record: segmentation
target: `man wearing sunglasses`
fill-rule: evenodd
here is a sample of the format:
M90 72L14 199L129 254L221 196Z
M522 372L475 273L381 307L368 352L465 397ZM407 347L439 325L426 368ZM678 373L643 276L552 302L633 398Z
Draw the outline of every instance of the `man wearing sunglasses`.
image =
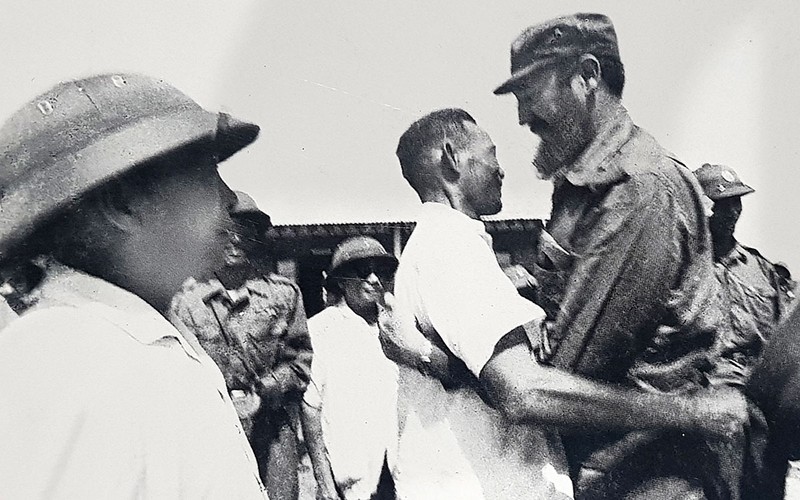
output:
M360 236L345 240L336 247L327 276L326 285L330 306L309 320L309 328L315 353L312 365L312 381L305 394L303 409L304 434L317 481L317 499L331 499L362 500L394 498L393 487L386 464L387 457L391 462L397 439L397 366L384 355L379 337L379 303L385 291L392 290L397 261L375 238Z

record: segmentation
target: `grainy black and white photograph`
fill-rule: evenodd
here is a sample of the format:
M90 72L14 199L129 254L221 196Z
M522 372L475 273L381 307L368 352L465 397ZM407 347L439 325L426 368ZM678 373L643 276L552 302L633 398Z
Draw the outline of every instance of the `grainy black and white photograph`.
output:
M31 1L4 4L0 19L0 341L0 499L419 500L800 500L800 276L799 224L800 8L791 0L475 1L336 2L249 0Z

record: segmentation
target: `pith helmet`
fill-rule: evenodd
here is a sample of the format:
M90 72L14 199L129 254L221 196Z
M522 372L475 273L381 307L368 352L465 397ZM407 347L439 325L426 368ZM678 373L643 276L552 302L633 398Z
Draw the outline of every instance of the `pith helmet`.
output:
M220 162L255 140L260 128L253 124L241 122L225 114L206 111L190 98L164 81L137 74L105 74L59 84L32 100L11 116L0 129L0 258L7 256L12 247L26 238L46 220L91 190L151 160L193 145L206 145L216 152Z
M723 165L714 165L706 163L693 172L694 173L706 196L712 200L716 200L738 196L742 196L754 192L755 190L741 181L737 173L730 167Z
M384 261L388 264L396 267L398 263L397 259L386 251L384 247L375 238L364 236L357 236L345 240L336 247L333 254L331 265L328 272L328 276L336 276L337 274L345 264L368 258L380 260Z
M260 228L264 229L268 228L272 225L269 215L259 209L257 204L253 198L246 193L239 191L234 191L236 198L236 204L230 212L231 216L235 218L243 218L255 222Z

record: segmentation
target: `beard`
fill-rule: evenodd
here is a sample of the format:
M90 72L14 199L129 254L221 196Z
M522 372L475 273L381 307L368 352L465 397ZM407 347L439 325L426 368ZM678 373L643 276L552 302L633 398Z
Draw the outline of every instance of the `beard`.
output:
M547 126L545 131L538 135L541 139L532 162L540 177L545 180L549 180L576 161L592 140L594 131L588 116L579 113L577 107L570 107L569 112L564 116L560 118L557 124Z
M572 156L571 152L565 149L563 145L553 141L549 141L542 140L539 144L532 162L540 178L544 180L550 180L568 163L568 159Z

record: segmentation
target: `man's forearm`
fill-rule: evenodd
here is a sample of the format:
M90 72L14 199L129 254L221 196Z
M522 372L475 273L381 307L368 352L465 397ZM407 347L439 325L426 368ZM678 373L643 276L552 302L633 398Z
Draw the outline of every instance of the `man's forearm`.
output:
M327 496L338 498L335 488L335 484L322 433L321 414L320 410L302 402L301 407L301 420L304 438L314 474L317 484L318 492L323 492L323 495L317 495L324 498Z
M659 430L701 431L706 433L723 434L737 431L744 403L738 394L716 394L706 391L691 395L652 393L633 388L593 381L552 367L542 365L533 360L526 345L519 344L496 354L483 369L481 376L490 398L507 417L516 422L537 422L571 429L614 431Z

